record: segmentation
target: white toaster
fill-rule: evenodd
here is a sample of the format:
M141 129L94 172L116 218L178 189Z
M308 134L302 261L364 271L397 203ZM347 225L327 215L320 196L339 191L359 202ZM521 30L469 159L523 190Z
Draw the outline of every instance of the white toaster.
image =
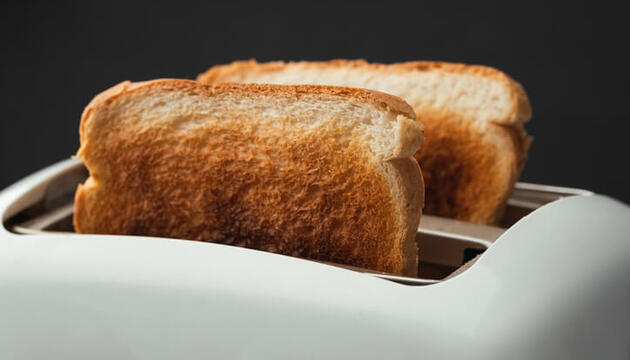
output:
M417 237L421 261L419 278L407 278L326 264L249 249L192 241L134 236L82 235L72 233L71 219L74 188L87 177L79 160L68 160L52 165L0 192L0 359L251 359L339 358L351 359L630 359L630 207L610 198L582 190L518 183L508 204L502 227L480 226L424 215Z

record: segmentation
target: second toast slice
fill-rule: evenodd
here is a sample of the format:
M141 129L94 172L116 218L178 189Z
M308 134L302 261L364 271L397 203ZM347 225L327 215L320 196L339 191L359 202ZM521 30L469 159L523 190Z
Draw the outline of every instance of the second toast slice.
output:
M500 221L504 206L521 171L530 141L522 125L531 117L530 103L521 85L502 72L489 67L437 62L411 62L392 64L371 64L364 61L333 60L325 62L281 62L259 63L252 61L242 61L214 67L198 77L199 81L207 83L227 82L286 84L315 84L356 87L380 91L401 97L411 105L425 129L425 143L415 155L422 168L426 183L426 213L484 224L496 224Z

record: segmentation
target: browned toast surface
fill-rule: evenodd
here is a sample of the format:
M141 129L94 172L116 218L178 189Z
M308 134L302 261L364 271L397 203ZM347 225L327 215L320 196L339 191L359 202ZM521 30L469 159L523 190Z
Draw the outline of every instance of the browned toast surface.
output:
M417 268L415 237L423 199L422 178L417 164L409 155L415 152L421 140L421 127L416 127L411 108L398 98L370 91L320 86L224 85L209 86L183 80L159 80L145 83L123 83L97 96L84 112L81 124L81 147L78 153L90 171L90 178L76 190L74 223L77 232L156 236L224 243L306 258L335 262L393 273L414 275ZM395 133L401 127L413 136L396 142L382 143L388 133Z

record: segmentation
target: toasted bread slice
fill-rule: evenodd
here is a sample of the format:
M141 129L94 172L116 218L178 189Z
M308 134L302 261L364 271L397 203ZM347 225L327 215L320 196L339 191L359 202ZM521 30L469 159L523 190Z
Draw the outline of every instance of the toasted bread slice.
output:
M306 62L286 63L282 62L260 63L253 61L236 62L229 65L215 66L197 78L203 83L230 82L285 84L320 84L372 89L401 97L413 107L425 130L425 142L415 157L420 163L426 183L426 213L482 224L496 224L500 219L507 199L521 171L530 141L522 125L531 117L530 105L523 88L506 74L490 67L434 62L411 62L388 65L367 63L363 61L336 60L327 62Z
M83 113L80 129L81 144L78 154L90 171L90 177L76 191L74 222L76 231L82 233L126 234L178 238L236 245L300 257L345 264L398 274L414 275L417 271L417 253L415 237L424 197L421 172L413 156L422 142L422 129L409 105L399 98L372 91L337 87L224 84L211 86L185 80L155 80L141 83L124 82L95 97Z

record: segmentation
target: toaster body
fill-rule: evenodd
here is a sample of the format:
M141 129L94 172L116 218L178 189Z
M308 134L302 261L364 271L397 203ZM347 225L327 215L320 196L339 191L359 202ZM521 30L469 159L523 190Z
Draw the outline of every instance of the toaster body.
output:
M540 359L628 359L630 354L630 207L602 195L569 196L543 205L508 227L467 269L445 280L416 284L335 266L249 249L183 240L134 236L84 235L60 231L16 231L15 223L28 224L28 212L37 207L62 207L72 199L45 198L54 178L57 186L75 187L78 180L72 171L82 164L68 159L28 177L0 193L0 212L3 222L0 232L0 359L145 359L258 358L291 359L297 358Z

